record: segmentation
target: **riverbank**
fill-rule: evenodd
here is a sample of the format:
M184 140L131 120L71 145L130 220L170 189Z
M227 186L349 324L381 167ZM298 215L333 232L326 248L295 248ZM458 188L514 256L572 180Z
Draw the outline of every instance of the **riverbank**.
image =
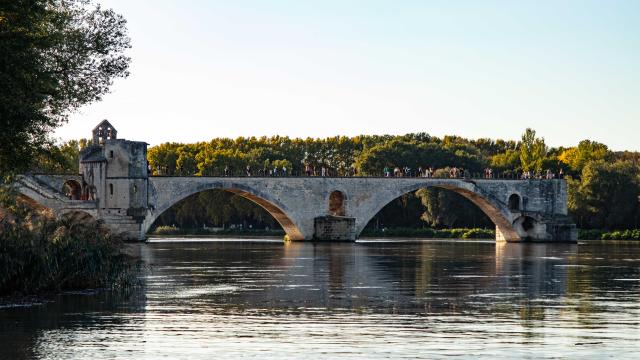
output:
M437 239L495 239L495 230L491 229L475 228L442 229L424 228L386 228L377 230L371 229L366 229L360 234L360 238L414 238ZM213 231L201 228L195 229L184 229L168 226L158 227L151 235L159 237L176 236L193 237L193 236L214 238L219 237L228 237L230 236L249 239L259 237L282 237L286 234L281 230L252 230L230 229ZM597 230L588 230L580 229L579 234L579 240L640 240L640 229L622 230L617 231Z
M640 240L640 229L619 230L615 231L597 230L585 230L581 229L579 232L579 239L582 240Z
M180 228L172 226L160 226L150 233L150 235L157 236L195 236L218 237L226 237L230 236L239 237L284 237L285 233L283 230L279 229L219 229L213 230L205 228Z
M491 239L495 237L495 231L490 229L439 229L423 228L419 229L409 228L392 228L388 229L374 230L365 229L360 237L387 237L410 238L450 238L473 239ZM153 231L150 235L159 237L174 236L186 236L226 237L231 236L243 238L266 237L283 237L286 233L281 230L253 230L229 229L213 231L201 228L196 229L180 228L169 226L162 226Z
M361 238L384 237L411 238L416 238L439 239L445 238L449 239L491 239L495 238L495 231L491 229L474 228L446 229L420 228L388 228L379 230L365 229L360 236Z

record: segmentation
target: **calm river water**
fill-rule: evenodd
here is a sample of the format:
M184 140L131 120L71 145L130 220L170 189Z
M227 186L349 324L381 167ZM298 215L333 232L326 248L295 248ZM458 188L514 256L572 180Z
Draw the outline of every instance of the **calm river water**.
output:
M41 359L147 359L170 358L198 359L345 358L371 359L386 358L571 358L640 358L640 244L631 242L590 242L578 244L496 244L492 242L448 241L396 242L372 241L327 244L229 241L155 242L138 246L149 268L141 278L141 286L126 293L67 293L41 305L0 307L0 359L36 358Z

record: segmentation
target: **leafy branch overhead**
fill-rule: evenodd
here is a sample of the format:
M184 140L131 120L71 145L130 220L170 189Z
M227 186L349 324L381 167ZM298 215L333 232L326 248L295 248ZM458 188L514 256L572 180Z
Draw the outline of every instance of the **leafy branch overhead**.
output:
M69 115L82 106L100 99L106 94L115 79L127 77L130 59L124 52L131 47L124 18L110 9L105 9L86 0L14 0L0 2L0 104L0 126L3 130L0 134L0 172L19 171L26 169L35 155L45 151L50 144L49 133L67 121Z

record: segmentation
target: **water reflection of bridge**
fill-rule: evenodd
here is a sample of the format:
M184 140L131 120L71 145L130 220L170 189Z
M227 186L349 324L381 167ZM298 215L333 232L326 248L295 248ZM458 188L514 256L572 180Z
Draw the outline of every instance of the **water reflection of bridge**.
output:
M250 251L233 252L233 246L219 248L219 254L210 254L207 264L216 266L215 275L206 274L206 283L227 284L242 288L244 281L269 283L258 290L249 288L227 295L231 303L260 306L267 304L271 306L364 309L368 311L386 311L413 312L417 311L446 312L462 307L475 307L479 311L489 311L500 303L510 304L526 299L563 297L567 290L568 254L576 254L576 245L514 244L496 244L492 242L425 242L403 246L393 243L377 242L373 243L363 242L356 245L336 243L330 244L309 244L269 245L264 249L247 245ZM187 247L185 263L207 259L189 244L172 244ZM226 271L220 267L225 263L240 264L240 269ZM255 269L244 277L240 275L243 268ZM148 256L156 256L151 248Z

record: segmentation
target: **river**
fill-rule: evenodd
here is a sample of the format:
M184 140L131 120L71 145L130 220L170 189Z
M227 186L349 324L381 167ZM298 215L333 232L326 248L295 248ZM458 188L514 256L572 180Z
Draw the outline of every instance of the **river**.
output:
M239 358L252 359L301 358L307 359L454 358L512 359L517 358L639 358L640 348L640 245L636 242L586 242L578 244L496 244L492 241L395 241L373 240L350 243L313 244L229 239L210 241L184 241L161 240L134 246L148 266L140 276L140 285L127 291L64 293L48 301L0 307L0 359L156 359L160 358L215 359Z

